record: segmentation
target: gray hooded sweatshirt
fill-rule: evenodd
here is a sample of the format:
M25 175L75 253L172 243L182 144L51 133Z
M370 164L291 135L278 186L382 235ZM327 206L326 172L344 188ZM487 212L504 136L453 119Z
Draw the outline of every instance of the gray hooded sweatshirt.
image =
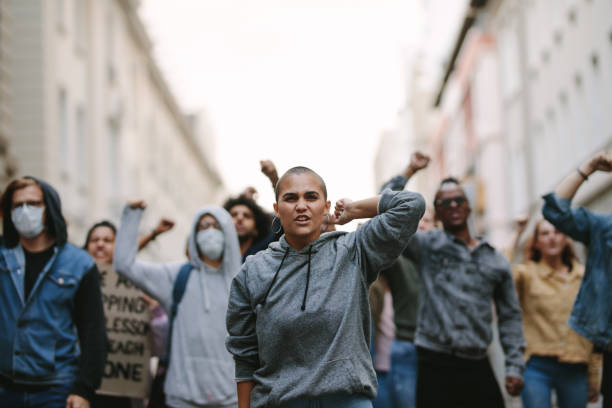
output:
M265 250L248 258L232 284L227 315L228 339L226 343L228 349L234 356L237 381L254 381L255 385L251 395L251 408L273 407L298 398L313 398L331 394L359 394L372 398L377 394L377 382L369 351L370 327L370 314L368 300L368 287L376 278L379 271L389 266L402 252L425 210L424 200L419 194L407 192L392 192L387 190L381 196L378 207L379 215L368 221L355 232L332 232L323 234L316 240L299 251L289 245L284 236Z
M240 269L241 261L238 239L231 216L222 208L215 206L207 206L199 210L194 218L188 242L189 261L194 267L188 280L183 299L179 305L173 328L169 367L165 385L168 405L176 408L189 407L216 407L237 406L237 399L233 377L233 360L223 345L227 334L224 324L231 280ZM127 277L140 288L158 301L169 314L171 308L173 285L180 268L185 262L156 264L136 261L138 247L138 228L143 210L126 207L123 212L120 226L116 239L114 258L114 266L117 272ZM203 263L198 254L195 234L198 221L205 213L215 217L221 227L225 237L222 265L216 270Z

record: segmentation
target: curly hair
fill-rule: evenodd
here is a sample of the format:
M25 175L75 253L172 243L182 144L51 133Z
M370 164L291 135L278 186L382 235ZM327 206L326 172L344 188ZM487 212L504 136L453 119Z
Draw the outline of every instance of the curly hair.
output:
M223 208L230 213L232 208L238 205L243 205L250 209L253 214L256 228L258 233L254 241L258 241L266 237L270 233L271 217L253 200L243 195L237 196L239 197L230 198L224 203Z
M542 255L541 250L537 249L536 245L538 238L540 225L547 220L541 219L536 223L535 228L533 235L529 239L525 248L525 258L534 262L538 262L542 259ZM561 256L562 263L568 267L571 272L573 264L577 257L574 250L571 240L567 238L566 244L562 251Z

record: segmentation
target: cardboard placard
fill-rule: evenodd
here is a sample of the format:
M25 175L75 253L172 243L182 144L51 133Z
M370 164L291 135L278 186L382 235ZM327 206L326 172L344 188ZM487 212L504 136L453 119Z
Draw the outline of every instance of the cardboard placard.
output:
M101 386L97 393L101 394L137 398L144 398L150 381L149 364L151 353L151 315L147 305L141 296L142 292L135 287L133 283L115 272L111 265L98 265L100 277L109 345L108 354Z

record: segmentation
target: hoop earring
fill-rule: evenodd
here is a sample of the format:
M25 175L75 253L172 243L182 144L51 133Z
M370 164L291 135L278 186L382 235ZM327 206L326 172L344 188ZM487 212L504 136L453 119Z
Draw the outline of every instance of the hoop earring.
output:
M274 235L278 235L282 230L282 225L279 218L275 215L274 214L271 226L272 232ZM274 229L276 223L278 225L278 229L276 232Z

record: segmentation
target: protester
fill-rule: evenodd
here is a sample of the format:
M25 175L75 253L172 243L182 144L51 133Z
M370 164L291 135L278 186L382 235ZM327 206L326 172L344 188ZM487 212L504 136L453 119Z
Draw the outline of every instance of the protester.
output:
M434 206L436 219L442 222L443 230L437 229L416 233L409 243L406 254L415 261L420 278L419 305L415 342L418 352L417 407L504 407L504 402L486 353L492 338L492 301L497 311L501 344L506 355L506 389L510 395L519 395L522 385L524 340L522 332L521 313L513 283L510 266L503 256L484 240L473 237L469 231L467 220L471 210L463 188L456 179L448 178L442 181L435 196Z
M393 388L391 382L391 346L395 336L395 331L393 302L391 292L386 278L381 273L369 288L369 301L373 324L373 339L370 349L372 356L373 366L375 370L377 378L378 389L376 397L372 402L374 408L388 408L393 406Z
M596 349L603 351L603 371L601 391L604 397L603 406L607 408L612 407L612 295L612 224L612 213L598 214L581 207L571 208L571 201L580 186L596 171L612 172L612 152L602 152L595 155L563 179L554 192L543 197L545 202L542 212L545 218L558 229L573 239L582 243L589 247L584 276L569 319L569 326L578 333L594 343Z
M240 244L240 251L242 258L242 263L249 256L267 248L270 243L276 240L275 235L270 231L271 219L257 203L242 195L235 198L231 198L226 201L223 206L226 211L232 216Z
M54 188L42 180L26 177L12 181L4 191L1 201L5 244L0 247L0 268L4 273L0 273L0 356L0 389L1 405L13 407L76 408L88 408L103 375L107 343L99 277L95 262L85 251L67 242L66 223L62 214L60 197Z
M116 228L114 224L109 221L105 220L93 225L87 233L85 243L83 247L94 259L98 265L112 265L116 235ZM153 350L158 351L160 344L165 344L167 335L167 319L163 310L155 300L143 295L143 300L151 311L152 316L151 327L151 339L153 346ZM128 408L138 404L130 398L110 395L106 395L97 393L92 404L92 408L101 408L113 405L112 408ZM141 250L158 236L170 230L174 227L174 222L166 218L162 218L154 229L150 232L140 237L139 242L139 250Z
M384 309L380 321L381 327L375 325L375 332L381 335L376 337L376 353L374 361L378 379L379 391L374 403L374 408L414 408L416 404L416 390L418 358L416 348L413 342L416 326L418 303L418 273L414 262L404 255L400 255L390 268L381 271L381 276L388 285L390 292L384 300L392 299L392 308ZM382 191L388 188L394 191L402 191L411 177L419 171L427 167L430 160L428 156L420 152L416 152L411 155L410 162L403 173L391 179L383 186ZM432 212L428 209L419 222L419 230L427 230L433 228L434 222ZM393 315L393 322L395 329L394 337L391 342L387 343L387 337L390 333L389 325L383 317L387 317ZM390 347L388 351L378 343L379 338ZM387 365L383 358L388 355L390 359Z
M342 225L354 219L374 217L353 233L340 232L321 233L321 229L330 207L324 182L315 172L304 167L294 167L285 173L276 186L275 212L282 224L285 233L279 242L272 243L267 250L248 258L232 285L227 317L228 337L227 348L234 355L239 403L239 408L278 407L286 408L313 406L343 408L371 407L371 400L376 394L376 378L369 353L370 315L368 304L368 287L377 277L378 271L390 265L403 249L424 211L424 201L420 195L407 192L385 192L380 196L354 202L347 199L338 201L331 222Z
M588 400L596 402L599 392L599 371L601 367L601 355L591 353L594 345L567 326L567 321L582 278L584 274L584 267L577 262L570 240L547 221L541 220L536 224L534 234L527 247L526 255L527 263L514 267L513 275L518 297L523 313L523 325L526 342L525 357L527 361L524 377L525 385L521 395L524 408L552 407L551 395L554 388L559 407L586 407Z
M208 206L199 210L195 215L188 242L189 263L193 269L189 275L182 300L178 306L177 313L171 326L169 364L165 383L166 403L173 408L190 407L236 407L236 399L232 370L232 359L223 346L226 336L225 317L231 280L240 268L240 256L238 240L230 215L220 207ZM157 264L136 261L138 228L145 205L143 201L135 201L125 207L117 236L114 260L115 269L133 282L152 297L159 301L167 312L171 311L175 281L184 267L184 262Z

